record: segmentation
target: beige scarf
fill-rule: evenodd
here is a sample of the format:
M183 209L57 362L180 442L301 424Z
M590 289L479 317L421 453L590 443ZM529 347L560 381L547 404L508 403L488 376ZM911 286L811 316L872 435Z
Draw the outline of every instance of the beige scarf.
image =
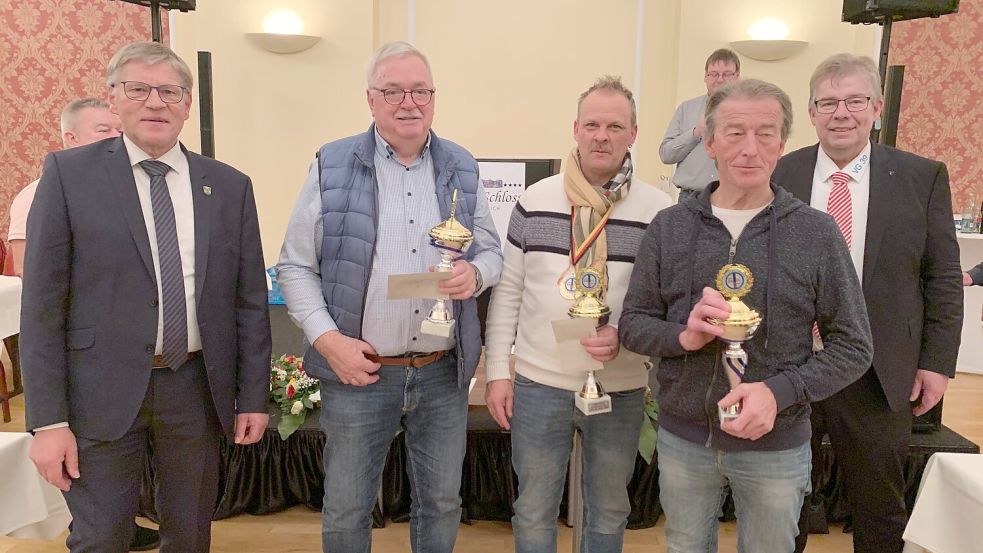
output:
M630 188L632 169L632 163L630 153L626 156L621 170L608 182L598 188L589 183L582 173L578 151L575 146L566 161L564 169L564 189L572 206L571 243L571 266L575 269L590 267L601 272L603 282L607 282L606 273L607 249L605 224L615 203L627 196Z

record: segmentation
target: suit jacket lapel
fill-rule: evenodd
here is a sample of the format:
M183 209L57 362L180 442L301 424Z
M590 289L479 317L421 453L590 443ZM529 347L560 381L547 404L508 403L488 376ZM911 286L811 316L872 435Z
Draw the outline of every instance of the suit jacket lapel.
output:
M204 166L196 156L188 152L181 146L188 160L194 210L195 258L195 296L199 303L202 296L208 262L212 205L215 200L212 196L213 192ZM205 194L206 186L209 192Z
M802 163L792 162L788 173L788 177L781 185L791 193L798 199L811 206L811 197L816 164L818 152L818 144L817 144L804 153L805 159Z
M881 147L877 144L872 144L869 180L869 199L862 281L863 287L866 292L874 268L885 232L891 221L889 210L892 203L890 196L896 171L887 149Z
M106 168L109 182L116 193L118 203L131 232L133 239L142 260L152 280L156 281L155 273L149 239L130 160L122 138L117 138L107 147Z

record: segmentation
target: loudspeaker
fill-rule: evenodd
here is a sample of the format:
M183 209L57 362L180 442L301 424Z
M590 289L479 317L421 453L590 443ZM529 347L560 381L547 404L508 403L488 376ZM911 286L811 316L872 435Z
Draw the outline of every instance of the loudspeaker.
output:
M196 7L196 0L156 0L156 4L161 8L168 9L168 10L175 9L181 11L181 12L194 11ZM139 5L146 7L151 7L152 4L152 0L122 0L122 1Z
M894 21L901 21L929 17L936 17L957 12L959 0L843 0L842 21L854 24L865 24L882 23L887 19Z
M926 433L935 432L941 429L942 423L943 398L939 403L928 412L923 415L915 417L913 414L912 425L912 432L917 433Z

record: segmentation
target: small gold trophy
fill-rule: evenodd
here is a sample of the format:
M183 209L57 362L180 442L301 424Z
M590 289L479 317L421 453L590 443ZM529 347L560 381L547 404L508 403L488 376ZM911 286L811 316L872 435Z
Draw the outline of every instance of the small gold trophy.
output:
M458 258L469 248L473 241L473 233L459 222L455 217L458 190L454 189L449 218L434 227L429 232L431 245L438 249L442 260L435 269L439 272L452 272L452 261ZM422 322L421 331L427 334L444 337L450 337L453 331L455 321L443 299L438 299L427 318Z
M602 273L593 268L588 267L576 270L576 288L580 296L568 310L570 317L595 319L598 326L606 324L610 316L611 309L598 297L607 285ZM581 390L575 397L575 405L586 415L590 415L606 413L611 411L611 399L595 376L593 369L588 369L586 380Z
M751 338L761 323L762 319L758 312L751 309L739 299L749 292L753 284L753 276L749 268L741 264L727 264L720 269L716 279L717 288L725 297L732 311L727 319L709 319L712 324L722 327L724 332L720 339L728 345L722 353L722 360L731 389L742 383L747 366L748 355L741 345ZM720 423L734 419L740 414L740 403L725 408L719 407Z

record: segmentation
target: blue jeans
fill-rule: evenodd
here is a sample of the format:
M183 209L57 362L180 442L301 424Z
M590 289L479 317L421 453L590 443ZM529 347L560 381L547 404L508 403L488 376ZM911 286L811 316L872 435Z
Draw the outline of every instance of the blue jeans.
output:
M666 517L665 533L669 553L713 553L717 551L718 515L725 497L725 488L729 483L735 503L738 532L738 553L787 553L794 550L800 510L804 497L810 492L811 450L808 442L789 450L771 451L724 452L685 440L663 429L658 436L658 451L660 498Z
M586 417L575 406L573 392L539 384L517 374L515 384L511 437L513 466L518 476L519 494L514 504L513 528L516 553L556 552L557 521L575 429L582 433L583 461L584 534L581 544L581 553L620 552L630 507L627 485L633 473L641 425L643 421L644 389L612 393L612 412Z
M326 437L324 450L325 484L322 536L323 551L334 553L369 553L371 545L371 513L378 496L383 469L390 446L401 425L404 429L408 456L407 470L411 481L411 509L410 536L412 550L417 553L450 553L453 549L461 514L460 486L466 442L467 410L467 388L459 388L455 355L450 354L435 362L420 368L383 365L378 371L379 381L366 387L343 386L333 374L322 382L321 427Z

